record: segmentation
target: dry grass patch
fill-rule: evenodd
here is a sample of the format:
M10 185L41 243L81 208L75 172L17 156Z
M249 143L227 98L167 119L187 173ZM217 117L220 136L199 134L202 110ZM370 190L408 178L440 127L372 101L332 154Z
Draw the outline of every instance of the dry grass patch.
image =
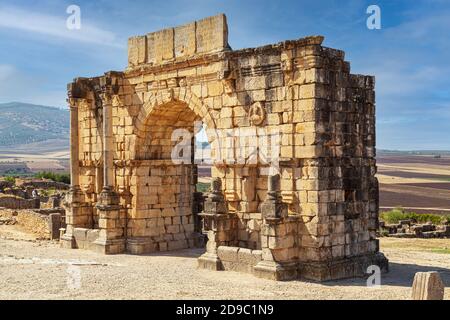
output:
M381 238L380 241L381 252L383 252L383 249L400 249L406 251L412 251L429 252L446 254L450 254L450 239L420 239L416 238L412 239L390 238Z

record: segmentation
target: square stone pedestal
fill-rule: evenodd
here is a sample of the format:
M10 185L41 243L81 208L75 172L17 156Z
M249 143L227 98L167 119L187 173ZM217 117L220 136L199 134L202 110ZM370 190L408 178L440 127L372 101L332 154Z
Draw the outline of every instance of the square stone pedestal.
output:
M204 269L216 271L223 270L223 267L220 259L217 254L209 253L205 253L197 259L198 263L198 267L201 269Z
M96 252L104 254L115 254L124 253L126 248L126 244L125 239L107 239L109 240L101 239L96 239L98 240L94 241L90 247L90 249Z
M286 263L279 263L272 261L261 261L254 267L253 271L255 276L266 279L280 281L284 281L297 279L298 275L298 267L297 269L298 264L296 262Z
M372 265L375 265L379 267L381 272L385 273L389 271L388 259L381 253L380 252L373 254L325 262L321 262L299 263L298 271L299 273L299 278L304 279L318 281L326 281L343 279L347 278L364 277L368 275L367 268Z

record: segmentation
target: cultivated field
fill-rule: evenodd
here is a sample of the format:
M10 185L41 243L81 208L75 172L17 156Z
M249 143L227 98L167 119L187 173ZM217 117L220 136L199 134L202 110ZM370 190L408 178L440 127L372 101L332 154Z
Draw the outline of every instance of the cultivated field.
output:
M380 203L381 211L386 211L395 207L400 206L406 209L420 213L450 213L450 156L443 156L439 159L432 156L408 155L379 155L377 159L378 172L377 176L380 184ZM211 172L209 167L205 166L199 166L198 172L199 176L199 182L208 183Z
M69 168L69 154L68 139L54 139L33 143L8 147L0 147L0 174L5 174L14 172L15 169L17 173L26 173L42 171L63 172L68 172Z
M432 156L406 155L383 155L377 157L378 171L377 175L380 185L380 204L381 210L386 210L398 206L417 212L446 213L450 213L450 156L444 156L440 158L436 158Z

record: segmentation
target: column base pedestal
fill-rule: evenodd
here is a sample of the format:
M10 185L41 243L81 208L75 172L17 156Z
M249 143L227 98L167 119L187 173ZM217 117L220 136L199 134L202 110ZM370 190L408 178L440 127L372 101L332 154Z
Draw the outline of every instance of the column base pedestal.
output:
M272 261L261 261L253 268L253 272L255 276L266 279L280 281L284 281L297 279L298 275L297 262L287 263L283 263L283 264Z
M375 265L379 267L382 273L385 273L389 271L389 267L388 260L383 253L379 252L374 254L354 257L328 262L317 262L299 263L298 269L300 278L309 280L320 281L328 281L349 278L364 277L368 276L367 269L370 265Z
M76 243L75 238L73 235L69 235L65 234L60 238L60 246L61 248L70 249L75 249L76 247Z
M92 243L90 248L94 251L103 254L117 254L124 253L126 249L126 243L125 239L112 239L108 240L98 239Z
M158 250L158 243L154 241L153 240L152 238L148 237L144 237L140 238L128 238L126 241L126 251L127 253L136 255L150 253L159 251Z
M198 263L198 268L203 269L218 271L223 270L222 262L221 261L217 254L207 253L205 253L197 259Z

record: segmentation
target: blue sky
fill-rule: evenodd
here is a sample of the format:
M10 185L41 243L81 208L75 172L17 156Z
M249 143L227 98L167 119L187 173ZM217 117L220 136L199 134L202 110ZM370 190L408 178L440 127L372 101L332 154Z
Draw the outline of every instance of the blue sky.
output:
M97 76L109 70L123 70L127 62L126 44L128 36L141 34L223 12L227 15L229 28L229 43L233 49L257 46L310 35L325 35L324 45L345 50L347 58L351 63L353 73L376 75L377 113L377 147L385 149L450 149L450 0L393 0L389 1L341 0L290 1L240 0L204 0L126 1L100 0L96 1L26 0L0 0L0 102L18 101L57 106L65 106L66 84L77 76ZM67 16L66 9L72 3L81 7L82 30L69 30L65 28ZM381 8L381 30L368 30L366 8L374 3Z

